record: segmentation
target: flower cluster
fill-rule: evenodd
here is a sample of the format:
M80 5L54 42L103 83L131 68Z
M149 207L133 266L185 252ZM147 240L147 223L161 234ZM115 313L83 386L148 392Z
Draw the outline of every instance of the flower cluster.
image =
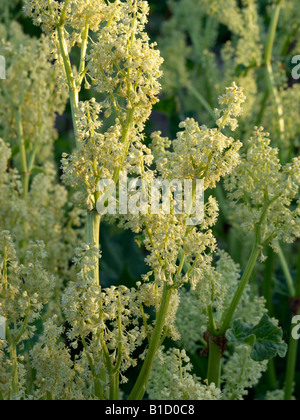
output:
M221 400L221 391L213 385L209 385L201 384L200 379L190 373L192 369L192 366L190 360L185 351L181 351L178 349L172 349L166 352L161 349L158 354L153 370L148 389L150 399L155 400Z
M235 215L235 221L241 223L240 228L247 232L254 232L258 227L261 233L260 245L271 243L275 250L278 240L290 243L300 236L299 225L300 210L299 205L300 163L299 158L294 158L292 162L283 166L280 162L278 155L278 149L271 148L269 135L261 128L256 130L242 158L242 162L226 180L225 186L229 193L229 197L233 204Z
M26 338L31 337L35 329L31 324L40 316L40 311L51 295L54 281L53 277L43 269L42 262L46 255L43 242L29 244L24 263L20 264L17 258L14 245L8 231L1 231L1 242L1 314L9 323L15 326L13 338L17 344Z
M56 400L66 399L70 399L72 396L71 390L73 385L75 372L72 368L73 364L70 357L69 351L61 341L62 328L55 325L56 317L48 319L44 324L44 331L30 353L32 361L32 366L35 370L36 374L35 385L36 385L35 398L58 399Z
M222 110L223 115L217 122L217 124L221 129L226 126L230 126L231 130L235 131L238 126L238 122L236 119L231 117L240 117L243 111L242 106L246 99L245 95L243 93L243 89L238 87L234 81L231 87L226 88L226 94L219 97L219 101L220 105L225 105L225 110ZM221 112L217 110L217 116Z
M77 281L70 282L63 295L62 304L66 318L71 327L67 334L73 347L77 349L79 341L87 342L84 350L91 353L95 359L95 367L96 371L103 369L101 355L105 354L106 369L110 372L111 367L116 365L123 376L123 381L127 381L124 374L129 367L135 366L137 362L133 356L133 354L137 347L141 346L146 336L145 326L139 324L143 317L141 310L141 300L137 289L129 289L124 286L102 289L100 285L94 283L90 276L90 272L94 267L95 255L97 256L97 248L83 244L81 248L77 249L76 257L74 261L78 269ZM100 367L96 364L100 362Z
M6 319L7 342L0 341L0 399L77 399L114 400L120 397L119 386L127 382L132 368L143 365L128 399L142 399L147 391L151 399L205 400L244 399L248 388L257 384L269 362L263 360L285 352L280 329L268 319L265 299L259 296L257 285L248 285L260 248L270 243L276 251L279 241L291 242L300 236L299 157L285 165L280 162L279 151L271 147L268 135L258 128L241 154L242 143L231 136L245 133L257 116L252 104L261 84L255 74L262 62L258 5L255 0L182 0L169 2L174 13L164 29L165 50L175 54L165 75L179 77L168 82L183 104L182 88L195 115L198 101L207 112L200 125L190 114L180 125L176 138L171 140L158 131L152 134L152 144L147 143L145 126L158 99L163 60L146 32L149 10L148 2L143 0L25 0L24 10L45 33L38 41L24 35L19 25L0 26L0 34L4 41L0 53L8 58L8 78L0 90L5 103L1 111L0 142L0 180L3 190L0 200L0 316ZM128 192L128 205L140 203L132 213L105 216L105 220L137 234L147 268L142 276L128 286L119 283L103 287L99 270L105 250L101 251L97 206L101 194L99 181L110 180L117 186L123 171L140 180L140 190ZM254 239L254 249L245 272L218 244L215 235L220 205L224 206L220 184L223 180L232 206L223 216L239 230L247 232L247 245ZM53 144L56 138L55 118L65 107L67 90L69 94L76 149L62 158L63 183L74 190L72 195L77 211L68 205L68 190L58 183L54 163ZM178 212L174 185L170 185L170 208L166 213L161 190L158 195L159 207L156 212L143 200L147 192L153 198L152 184L177 181L190 181L191 195L188 205ZM270 82L272 89L259 97L262 101L261 122L270 113L269 96L273 94L277 111L287 95ZM209 353L207 381L195 376L187 350L195 357ZM195 208L198 180L203 180L206 201L201 222ZM230 30L231 40L216 54L215 47L220 22ZM118 205L121 199L107 186L104 205L112 199ZM283 134L274 118L270 122L278 143ZM166 350L163 344L166 338L173 340L175 348ZM33 339L30 353L24 350L24 342ZM273 330L269 341L263 343L265 330ZM292 125L287 116L280 117L281 130L285 123ZM41 319L43 326L39 338L34 337ZM217 80L221 63L225 76ZM87 219L81 219L81 208L87 212ZM86 239L81 239L85 222ZM252 327L258 323L258 337ZM298 136L296 124L292 135ZM86 91L81 99L83 83ZM245 103L248 92L251 100ZM219 95L219 106L214 102Z
M224 369L224 373L222 379L225 383L225 387L223 393L224 400L243 400L248 394L248 390L257 384L265 371L267 370L268 363L266 361L262 362L254 362L249 356L250 350L248 346L243 345L235 349L235 353L229 360Z
M205 183L205 189L210 188L215 188L216 184L239 163L239 150L242 145L239 141L227 137L217 129L209 129L205 126L199 127L199 125L194 119L188 119L179 125L182 130L177 135L177 139L170 143L167 139L161 138L160 133L154 133L152 136L153 142L152 146L156 164L159 171L165 179L204 179ZM229 117L221 123L223 126L227 125ZM235 95L233 100L238 102L238 97ZM231 114L231 103L227 111ZM172 151L169 149L172 144Z
M0 88L0 94L2 106L0 112L2 137L14 146L18 146L22 138L27 144L27 150L31 158L26 170L31 171L36 163L43 163L51 158L53 143L57 136L55 128L55 120L57 115L63 112L66 102L66 95L62 90L58 90L57 71L49 61L50 50L48 40L44 37L39 40L33 39L26 35L17 23L12 23L8 30L0 25L0 33L3 40L0 47L0 54L5 57L7 78ZM53 92L57 92L53 101Z
M144 139L144 125L150 115L153 106L158 100L157 96L160 89L159 79L162 75L160 68L162 60L155 44L151 44L145 30L149 8L147 2L139 0L130 0L126 1L116 1L107 5L103 2L103 8L97 11L101 17L101 25L96 32L96 40L87 51L84 73L88 90L92 85L105 99L98 104L94 98L84 103L79 103L74 118L77 131L78 148L71 156L63 155L63 163L64 179L66 184L79 189L78 201L85 207L92 209L96 206L96 188L100 179L111 179L117 184L120 171L125 170L129 172L136 171L138 166L142 167L145 162L149 164L151 159L145 156L150 153L143 143ZM80 2L74 2L72 10L72 17L80 12ZM75 25L72 18L69 25ZM84 75L78 74L79 80Z

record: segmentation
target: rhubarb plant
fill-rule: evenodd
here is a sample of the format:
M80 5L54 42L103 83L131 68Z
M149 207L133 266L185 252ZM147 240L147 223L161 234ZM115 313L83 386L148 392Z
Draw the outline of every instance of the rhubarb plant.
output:
M163 43L165 74L163 79L163 60L156 42L152 42L147 33L149 3L142 0L25 0L23 11L43 33L39 39L28 37L17 22L10 22L10 9L7 5L5 25L0 25L1 43L0 54L6 58L7 79L0 82L1 109L0 114L0 176L2 188L0 203L0 317L5 320L5 337L0 337L0 400L71 400L140 400L146 397L155 400L239 400L246 396L249 388L255 387L276 357L284 358L288 350L282 330L258 284L261 267L268 264L265 255L266 248L280 256L295 304L299 288L292 277L280 244L293 244L300 238L300 161L291 144L288 158L283 151L283 127L270 126L271 135L251 119L257 105L252 91L248 96L238 77L228 72L225 84L213 93L214 107L197 91L183 57L176 63ZM219 2L201 2L201 17L207 15L206 41L211 44L217 30L216 21L227 24L239 39L237 49L240 61L252 75L252 62L260 57L255 1L244 1L242 12L230 2L225 14L219 13ZM145 271L134 285L121 280L118 285L106 283L101 276L104 256L101 228L107 224L134 235L145 260ZM206 113L203 121L201 115L183 116L173 140L156 130L148 137L147 125L167 77L169 65L182 72L176 88L186 89L199 100ZM71 105L72 144L61 156L61 178L55 166L55 143L57 136L57 115L64 112L67 102ZM236 254L217 237L224 208L227 223L244 237L244 258L235 260ZM201 49L204 38L191 15L193 46L208 59L210 54ZM280 1L270 22L266 58L270 57L277 23ZM251 18L251 59L246 63L243 49L247 31L242 24ZM272 77L271 64L266 60L266 73L278 112L281 102ZM285 394L293 393L293 363L290 359ZM169 23L171 28L184 2L170 2L176 13ZM270 387L265 397L270 400L274 389ZM198 2L187 1L191 11ZM179 25L180 36L187 30Z

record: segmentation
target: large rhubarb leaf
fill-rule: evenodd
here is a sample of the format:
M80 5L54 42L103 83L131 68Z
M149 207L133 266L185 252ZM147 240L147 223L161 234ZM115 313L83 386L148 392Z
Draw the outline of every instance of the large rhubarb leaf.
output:
M245 323L240 319L233 322L232 328L227 332L226 337L229 342L238 343L245 343L252 347L251 358L256 361L259 362L272 359L278 355L282 358L286 356L288 346L282 341L283 333L282 329L275 325L271 320L268 315L264 315L259 324L254 327Z

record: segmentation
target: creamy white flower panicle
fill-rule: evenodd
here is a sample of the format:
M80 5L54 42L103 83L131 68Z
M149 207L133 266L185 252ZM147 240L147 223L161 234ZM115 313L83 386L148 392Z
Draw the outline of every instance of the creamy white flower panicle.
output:
M11 387L11 371L10 360L6 356L7 347L8 347L6 342L4 340L0 340L0 375L1 379L0 384L0 391L3 396L9 395L9 394L11 390L10 385Z
M101 21L101 25L96 25L96 18L89 28L95 31L95 41L91 41L87 52L86 67L84 71L85 85L89 90L92 84L105 100L97 103L95 99L79 104L75 114L78 146L77 150L70 156L64 155L62 163L65 184L78 188L77 202L90 209L96 208L96 188L100 179L113 179L117 184L119 171L139 172L138 168L153 163L149 149L144 144L144 125L151 113L152 107L158 100L157 96L161 87L159 81L162 74L160 67L163 61L155 44L150 44L148 36L145 31L149 9L148 3L140 0L128 0L109 3L101 2L100 7L95 14ZM81 16L81 8L92 13L92 9L87 2L74 2L70 2L68 18L70 25L76 30L77 15ZM70 49L73 43L67 40ZM75 79L82 77L74 74ZM86 22L90 23L89 17Z
M14 21L7 30L0 24L0 33L3 40L0 47L0 55L5 56L7 78L0 88L1 107L0 113L3 129L2 137L14 146L18 145L20 132L29 144L27 148L34 156L39 164L52 159L53 144L57 137L57 132L55 128L55 122L57 115L63 113L66 103L66 95L64 91L58 89L57 70L49 61L50 53L49 43L45 36L38 40L25 35L20 25ZM53 97L54 90L56 93L54 102Z
M85 28L86 21L93 31L97 31L103 19L107 5L104 0L73 0L66 2L68 3L66 9L64 3L56 0L26 0L25 2L24 9L25 13L29 15L33 20L34 24L41 26L45 32L50 33L56 26L64 11L64 22L68 25L72 25L76 30L81 31Z
M206 349L207 344L204 338L204 334L208 329L209 325L207 308L210 304L214 310L214 317L216 322L220 321L224 312L228 309L240 281L241 273L241 267L235 263L227 253L221 250L217 250L214 263L215 267L211 266L199 273L200 278L197 283L195 290L188 290L184 288L180 291L180 304L176 316L175 325L180 335L180 340L184 349L193 352ZM241 319L245 322L256 325L267 311L264 298L257 296L257 291L248 286L245 291L241 301L234 315L234 319Z
M56 172L52 164L46 163L43 170L33 177L26 201L22 197L22 190L21 177L16 169L8 169L11 164L11 148L0 139L0 177L2 188L0 202L0 230L8 230L15 241L14 245L19 259L28 261L35 258L31 250L29 254L28 245L32 242L44 243L48 253L43 252L43 265L35 267L30 277L36 276L40 275L42 279L45 275L45 269L55 275L55 287L57 292L61 289L63 280L68 279L71 275L69 261L74 253L73 248L78 242L78 238L81 234L80 224L81 226L80 213L69 206L68 223L66 223L67 217L65 210L67 202L67 192L63 186L56 184ZM51 300L48 310L58 314L61 310L59 306L59 301ZM46 287L48 280L40 290L49 294L51 287L47 292ZM78 227L77 231L73 229L74 225ZM38 201L39 206L35 205Z
M176 316L176 322L175 324L180 334L180 347L193 354L199 351L205 344L203 337L205 332L207 331L208 322L208 318L205 312L205 305L204 308L199 300L199 295L183 287L180 291L180 304Z
M226 400L243 400L248 394L248 390L257 384L261 378L263 373L266 372L268 365L268 361L260 362L256 362L250 358L251 348L245 345L241 345L236 348L234 353L225 366L222 378L224 385L223 398Z
M154 133L152 136L153 143L152 144L153 153L158 170L167 179L204 179L205 185L205 189L210 188L215 188L220 179L232 171L232 169L238 165L240 157L238 152L242 145L240 141L236 141L231 137L227 137L220 131L225 127L229 125L233 132L238 124L237 119L231 117L239 117L242 113L242 105L246 99L242 89L234 83L231 87L226 89L226 94L219 98L219 103L224 107L220 110L215 111L222 116L217 122L219 129L209 129L205 126L201 126L193 119L188 119L180 124L182 131L178 132L177 137L174 141L170 141L166 138L161 138L161 133Z
M120 363L119 368L121 372L123 382L127 382L124 373L132 366L136 366L137 360L132 356L137 347L141 346L146 336L145 326L140 323L142 319L141 306L139 291L135 289L129 289L124 286L103 289L92 280L89 275L90 271L94 269L95 255L99 257L97 248L83 244L77 251L74 261L79 270L76 282L70 282L63 295L62 301L65 315L72 328L66 332L74 348L78 347L78 341L86 340L87 344L84 352L90 352L95 360L95 367L99 372L103 367L103 351L107 352L111 364Z
M185 351L174 348L165 352L163 347L158 353L150 379L150 382L148 388L148 394L151 400L221 400L221 391L213 385L215 384L209 385L202 384L200 379L190 373L193 368Z
M18 338L18 343L26 339L31 338L35 330L34 321L40 316L40 312L48 300L52 293L52 289L54 284L54 278L43 269L42 263L46 256L44 244L42 242L34 243L29 245L24 264L20 264L18 260L12 239L8 231L2 231L0 235L0 264L1 272L0 293L1 297L0 304L0 313L11 325L15 325L14 330L12 334L14 338Z
M300 158L294 158L291 163L282 166L279 160L278 150L270 146L271 141L268 134L264 132L262 127L255 131L243 155L242 162L226 180L225 186L229 193L229 197L235 210L235 221L240 221L240 228L247 232L254 232L256 227L260 225L262 236L261 243L270 242L275 250L278 240L290 243L300 236L299 220L300 214L299 194L300 176Z
M242 104L246 101L246 97L243 92L243 88L239 88L234 81L232 86L226 89L226 94L219 97L219 104L224 106L224 108L220 110L216 110L217 115L224 114L218 119L217 124L221 129L227 126L230 126L231 130L235 131L238 126L238 122L236 118L231 117L237 117L241 116L243 111Z
M113 95L111 105L120 111L120 122L124 123L128 117L126 109L132 110L134 123L138 125L142 132L144 122L149 116L152 107L157 101L157 95L161 89L158 80L162 74L160 68L162 61L159 51L155 49L156 44L150 44L148 36L145 31L149 9L148 2L139 0L129 0L127 1L115 1L108 6L107 25L99 33L98 41L93 45L89 58L88 71L93 79L98 91Z
M33 348L30 353L32 361L32 365L36 372L35 384L37 388L34 394L34 398L48 398L59 400L68 398L72 398L71 388L74 381L75 372L73 369L73 364L70 357L69 351L61 340L60 341L63 328L55 326L56 318L55 316L44 323L44 332L39 338L38 342Z
M7 230L0 233L0 316L4 318L6 323L6 343L0 343L1 374L1 380L7 378L7 381L0 385L1 392L4 398L23 399L25 395L26 373L26 369L24 363L24 356L17 352L16 346L21 346L27 340L32 338L36 330L35 321L41 317L41 312L49 297L51 295L54 284L54 278L43 269L42 263L46 256L43 242L29 244L26 258L23 264L19 263L11 236ZM15 371L15 376L10 374ZM16 377L18 382L16 387Z
M279 390L272 391L268 391L265 396L265 401L285 401L285 390L283 389L277 389ZM292 401L296 401L296 399L293 395L291 399Z

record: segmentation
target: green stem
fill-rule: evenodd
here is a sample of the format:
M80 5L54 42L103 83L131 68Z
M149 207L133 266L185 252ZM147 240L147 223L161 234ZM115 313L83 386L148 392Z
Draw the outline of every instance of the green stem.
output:
M270 390L276 390L278 386L278 383L276 370L275 359L271 359L268 364L268 369L266 373L266 379Z
M155 357L157 352L164 326L170 302L172 295L172 288L166 284L164 287L162 299L159 311L157 317L154 330L151 339L148 351L141 370L137 380L131 393L128 399L131 400L142 400L146 391L147 386Z
M12 390L15 395L18 394L19 390L18 375L18 366L17 351L15 343L12 343L10 346L10 355L12 363L11 369L12 379Z
M269 31L266 48L265 51L265 61L266 63L270 63L272 59L274 44L279 20L282 4L282 0L279 0L279 1L273 12L273 13L270 25Z
M122 167L127 157L129 148L131 143L130 132L131 125L133 120L134 112L134 108L132 108L128 113L127 117L123 131L122 138L122 142L125 146L124 154L123 155L121 159L120 165L115 168L113 176L113 180L115 185L117 185Z
M262 288L262 293L266 301L266 305L269 315L273 316L274 312L273 301L274 285L273 276L275 265L275 254L272 248L268 246L268 257L265 266L263 283ZM277 389L277 384L278 384L276 372L275 359L271 359L268 364L268 369L266 373L266 380L268 384L269 389L273 390Z
M6 332L7 340L9 345L9 349L11 365L11 376L12 390L14 395L18 394L19 390L18 373L18 366L17 347L15 342L13 339L10 329L7 324L6 328Z
M280 0L274 10L271 21L270 26L268 38L265 53L266 76L269 88L269 91L273 96L275 100L277 110L279 127L280 135L280 146L283 148L285 140L285 123L284 116L283 107L280 95L276 85L272 65L272 59L273 51L277 29L283 0Z
M295 340L291 333L290 337L287 364L287 368L285 381L284 394L284 399L289 402L292 398L294 390L295 375L297 363L299 340ZM296 297L300 296L300 250L299 253L298 264L297 268L296 281L295 295L291 297ZM300 309L297 314L300 315Z
M66 18L67 14L67 10L69 5L71 1L72 0L65 0L63 9L62 10L59 23L62 27L65 23Z
M110 377L110 400L113 401L117 401L119 398L119 373L115 374Z
M68 50L64 32L65 28L61 25L58 25L57 28L58 39L59 39L60 52L63 59L64 67L68 85L69 89L70 100L72 116L76 145L77 145L78 136L79 134L76 116L76 113L78 109L79 101L79 90L76 85L76 81L73 72Z
M280 246L278 246L279 250L278 254L283 272L286 280L289 292L289 296L292 298L295 298L296 296L296 290L294 284L294 283L287 261L283 252Z
M29 175L27 163L27 158L25 144L23 128L21 113L19 109L17 109L16 112L16 121L18 138L20 151L21 161L21 170L22 184L23 188L22 197L25 198L28 192L29 188Z
M226 334L227 331L230 326L232 320L235 312L239 304L245 289L250 279L254 269L260 253L261 248L258 242L256 241L253 247L253 249L246 268L238 288L234 296L230 306L223 320L219 335L221 336Z
M213 109L212 108L208 102L200 92L191 84L190 83L187 87L189 91L200 103L209 114L215 124L216 120L217 119Z
M88 211L87 218L87 243L90 244L94 244L99 250L100 244L100 231L101 215L95 211ZM97 285L99 282L99 261L98 257L95 257L95 267L93 271L92 272L92 277Z
M298 348L298 340L295 340L291 334L290 336L289 347L286 376L284 391L284 400L289 401L291 400L293 395L294 389L294 385L296 366L297 362ZM300 315L300 310L298 314Z
M267 90L264 95L261 105L260 111L257 118L256 122L256 126L260 127L263 120L267 105L270 94L269 90Z
M214 342L211 338L209 344L209 354L208 373L207 377L209 384L210 384L214 383L218 388L220 387L221 365L221 356L222 358L221 349Z
M96 371L93 361L89 353L87 344L85 339L82 336L82 342L89 364L93 378L94 384L94 388L95 396L101 400L105 399L104 398L104 390L102 385L100 379L97 374Z
M88 43L89 27L88 18L85 23L85 27L83 31L82 36L81 51L80 56L79 75L79 80L78 84L80 89L84 76L86 61L86 56Z
M214 317L213 310L213 306L212 304L208 306L208 310L209 326L210 333L214 335L217 335L217 328L216 323ZM212 300L213 302L213 299Z
M268 310L270 316L272 316L274 311L273 306L273 291L274 285L273 276L275 265L275 254L272 248L268 246L268 253L267 257L268 257L265 265L264 276L262 288L262 293L264 297L266 300L266 306Z
M285 142L285 124L283 107L281 99L280 94L276 85L273 70L271 63L267 63L266 65L267 73L266 72L270 91L275 99L277 115L278 115L278 120L280 136L280 144L279 144L283 149Z

